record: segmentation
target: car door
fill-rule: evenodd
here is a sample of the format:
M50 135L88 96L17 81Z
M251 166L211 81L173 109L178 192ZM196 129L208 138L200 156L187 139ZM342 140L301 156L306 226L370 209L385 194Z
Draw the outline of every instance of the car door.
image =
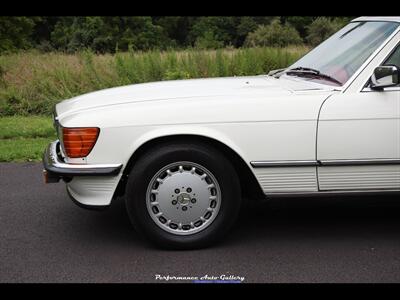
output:
M320 191L379 190L400 190L400 86L386 88L381 91L371 90L365 80L371 76L374 68L381 64L394 64L400 67L400 56L399 35L397 35L396 45L391 47L382 63L374 63L362 71L369 73L364 75L363 86L357 91L349 89L340 94L333 95L327 99L321 108L318 125L317 142L317 159L319 163L317 169Z

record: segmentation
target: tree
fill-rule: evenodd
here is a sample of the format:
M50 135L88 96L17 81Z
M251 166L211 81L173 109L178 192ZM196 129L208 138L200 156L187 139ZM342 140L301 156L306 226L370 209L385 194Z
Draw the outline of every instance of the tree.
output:
M254 17L243 16L245 17L239 17L239 21L236 29L236 33L238 37L238 44L241 46L244 42L246 38L249 33L255 31L259 25Z
M151 17L139 17L121 17L122 25L120 29L120 33L118 41L118 45L122 50L126 50L130 47L133 49L142 50L156 48L160 49L164 49L169 47L173 44L166 34L162 27L154 24Z
M14 17L2 16L0 19L0 52L9 51L14 51L18 49L26 49L32 46L31 35L35 24L33 18L25 17Z
M38 45L43 42L50 42L51 37L51 33L52 33L56 24L59 20L60 19L59 17L51 16L45 16L41 17L31 17L34 22L34 27L31 35L33 43L36 45Z
M204 38L205 35L214 37L215 41L222 43L222 45L236 44L236 25L234 17L227 17L225 16L221 17L214 16L210 17L200 17L196 20L191 29L189 33L189 41L193 44L200 38Z
M73 30L72 26L74 22L75 17L60 17L56 24L55 23L54 30L51 32L50 37L51 43L56 49L61 50L67 50L69 42L72 38Z
M263 17L259 16L204 16L200 17L192 16L116 16L112 17L100 16L57 17L48 16L40 17L34 16L32 17L0 17L0 51L15 51L19 49L37 48L42 51L50 51L59 50L72 52L87 48L97 52L114 52L117 48L122 51L130 49L142 50L153 49L161 49L194 46L202 48L218 48L230 45L236 47L255 45L283 46L283 45L302 42L297 37L314 45L320 42L339 28L351 18L302 16Z
M72 52L84 48L89 48L98 52L113 52L116 48L125 51L129 48L140 50L155 48L162 49L172 45L171 41L166 35L162 27L154 24L151 17L143 17L135 16L133 17L63 17L56 25L51 35L52 42L56 48L66 50Z
M307 34L307 26L308 26L318 17L312 16L290 16L286 17L283 17L283 22L286 22L293 26L299 33L304 40Z
M247 37L245 42L245 46L255 47L256 46L274 46L283 47L289 45L293 45L302 43L302 39L296 29L288 24L282 25L279 19L274 19L270 25L261 25L253 32L249 33Z
M153 17L153 23L161 27L166 37L171 40L171 43L176 46L186 46L190 43L187 38L192 24L191 17L176 16L168 16L164 17Z
M307 42L314 46L319 44L346 25L348 21L347 18L336 18L332 19L325 17L319 17L312 22L307 28L308 34L306 38Z

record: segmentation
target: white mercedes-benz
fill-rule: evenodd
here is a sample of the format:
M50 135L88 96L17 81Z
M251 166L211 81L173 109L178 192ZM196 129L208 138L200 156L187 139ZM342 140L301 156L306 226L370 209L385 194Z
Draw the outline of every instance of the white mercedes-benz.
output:
M263 199L268 197L400 192L400 17L361 17L354 20L288 68L258 76L172 81L131 85L94 92L63 101L55 106L54 119L59 139L48 146L43 156L44 174L47 182L58 182L61 178L66 182L68 194L79 205L92 208L109 206L114 197L124 195L127 210L134 227L161 247L188 249L206 246L222 238L234 223L240 209L243 196L252 199Z

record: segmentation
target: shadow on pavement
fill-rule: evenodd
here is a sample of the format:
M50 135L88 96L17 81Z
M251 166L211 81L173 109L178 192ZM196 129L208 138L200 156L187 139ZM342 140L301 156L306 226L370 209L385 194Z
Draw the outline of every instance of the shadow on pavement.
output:
M235 226L228 238L221 243L236 244L254 242L268 238L289 239L295 237L331 239L341 238L345 239L371 235L380 237L400 234L400 199L395 196L342 197L274 199L264 203L254 203L244 206ZM123 198L118 198L109 209L103 212L94 212L90 214L95 226L101 230L118 233L114 238L118 236L129 236L132 243L147 243L131 226L125 208Z
M378 237L393 235L398 236L400 232L400 198L396 196L380 196L342 197L302 198L290 198L274 199L266 203L252 204L245 208L238 220L234 233L231 238L231 242L248 241L261 238L272 237L290 238L302 236L308 238L335 239L339 237L345 239L371 235Z

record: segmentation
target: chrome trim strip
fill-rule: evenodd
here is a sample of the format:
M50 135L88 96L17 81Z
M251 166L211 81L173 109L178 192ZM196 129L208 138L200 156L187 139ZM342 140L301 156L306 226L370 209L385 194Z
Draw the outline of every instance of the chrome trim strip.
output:
M122 164L70 164L66 163L59 157L58 152L58 148L60 144L59 140L56 140L48 145L44 153L43 158L43 164L46 171L57 174L61 176L96 176L117 175L122 168Z
M321 160L320 163L321 166L341 166L372 165L385 165L400 164L400 159L345 159L343 160Z
M318 197L322 196L347 195L370 194L387 194L400 193L400 189L367 189L363 190L338 190L326 191L304 192L279 192L263 193L267 196L272 198L275 197Z
M370 22L376 21L383 22L393 22L400 23L400 19L399 17L383 16L360 16L362 17L358 17L350 21L351 22L363 22L361 21Z
M280 167L294 167L313 166L317 166L318 162L314 160L289 160L287 161L254 161L250 162L251 166L255 168Z
M54 105L53 108L52 112L53 118L53 123L58 123L59 120L56 109L56 105Z
M293 167L316 166L347 166L370 165L393 165L400 164L400 159L345 159L341 160L320 160L316 161L310 160L305 160L273 161L254 161L250 162L251 166L254 168L284 167Z
M366 87L361 90L362 93L371 92L381 93L384 92L396 92L400 91L400 86L393 86L395 87L390 87L384 88L384 90L383 91L379 91L373 90L369 87Z

